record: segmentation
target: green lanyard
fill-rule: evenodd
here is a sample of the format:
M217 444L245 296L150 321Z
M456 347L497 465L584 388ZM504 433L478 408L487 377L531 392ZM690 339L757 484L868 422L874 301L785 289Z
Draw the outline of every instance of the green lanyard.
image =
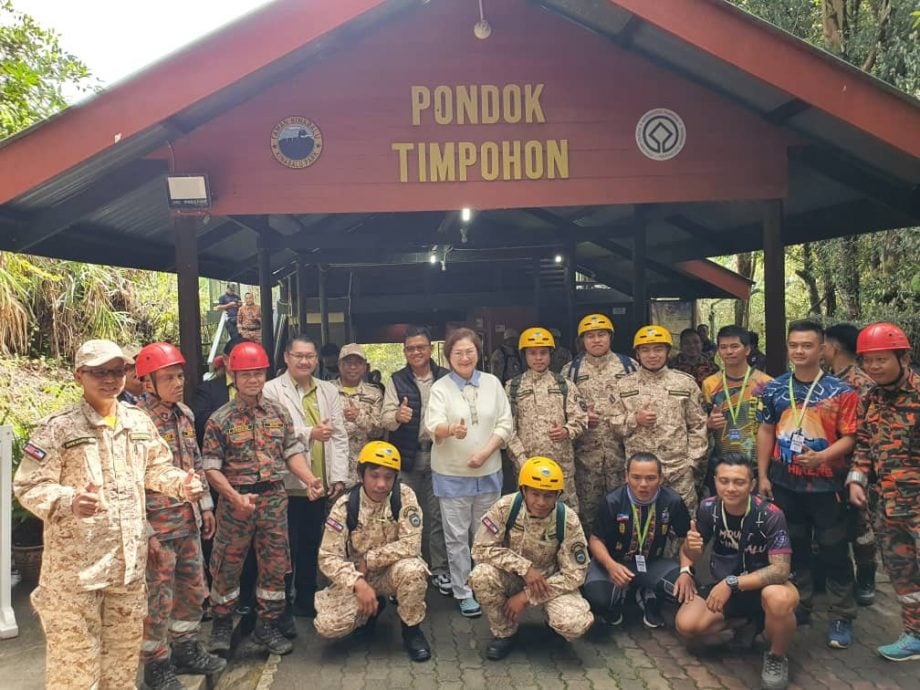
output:
M752 369L749 366L742 381L737 408L733 407L726 373L723 368L722 373L723 387L726 397L726 403L732 422L732 426L737 426L737 421L742 409L744 395Z
M803 403L801 410L796 409L793 382L794 375L790 375L789 382L789 398L796 429L801 429L806 410L814 390L817 384L823 375L823 371L819 371L817 376L810 385Z
M650 509L644 527L640 523L640 514L636 507L635 503L631 503L632 511L636 528L637 540L637 553L642 554L644 545L646 541L651 523L656 513L656 506L654 503Z

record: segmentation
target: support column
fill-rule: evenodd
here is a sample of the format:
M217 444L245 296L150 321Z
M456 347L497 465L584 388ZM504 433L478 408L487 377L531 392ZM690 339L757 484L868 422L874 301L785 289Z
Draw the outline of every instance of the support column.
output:
M539 257L535 257L532 262L533 282L533 298L536 322L542 324L541 313L541 261Z
M300 334L307 335L307 265L302 255L298 255L296 265L296 309L298 328Z
M575 244L573 242L568 244L568 252L564 255L565 267L565 280L564 282L566 294L566 322L569 328L574 328L575 316L575 292L576 288L575 263Z
M785 279L785 257L783 237L783 200L770 200L764 202L762 207L763 219L762 224L764 255L764 286L766 361L767 373L777 377L787 370L786 350Z
M647 281L647 218L641 207L637 206L634 212L633 241L633 309L635 330L649 323L649 311Z
M194 392L202 376L202 358L201 325L199 294L199 273L197 231L199 220L198 216L184 215L175 215L173 221L179 316L179 347L186 361L185 372L190 385L185 386L185 403L191 403L194 396Z
M260 306L262 314L261 328L262 344L269 356L270 361L274 362L274 312L272 298L272 280L270 262L270 241L266 235L259 234L257 242L259 283L260 291Z
M328 304L326 289L327 269L322 266L318 266L318 294L320 311L321 339L321 344L324 345L330 342L330 336Z

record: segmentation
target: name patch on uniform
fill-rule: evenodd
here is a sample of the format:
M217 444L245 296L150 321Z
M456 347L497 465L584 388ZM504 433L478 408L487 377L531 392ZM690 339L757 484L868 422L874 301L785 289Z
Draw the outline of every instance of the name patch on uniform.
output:
M85 437L80 437L67 440L63 444L64 449L68 449L82 445L91 444L96 444L97 440L95 437L87 436ZM28 452L27 448L24 448L24 452Z
M498 534L499 530L498 526L487 516L482 519L483 526L494 535Z
M344 526L340 523L331 517L327 517L326 521L326 525L332 529L338 532L342 532L344 530Z
M43 449L29 441L23 448L23 452L41 463L47 456L47 452Z
M129 440L151 440L151 435L146 432L129 432Z
M669 389L668 391L669 395L680 397L689 397L691 392L683 390L673 390Z
M279 420L266 420L262 423L266 428L273 429L281 429L284 425L283 421Z
M638 395L639 391L638 390L634 390L632 391L623 391L619 393L620 397L622 398L626 398Z
M579 565L583 565L587 563L588 559L585 543L577 542L571 548L573 558Z

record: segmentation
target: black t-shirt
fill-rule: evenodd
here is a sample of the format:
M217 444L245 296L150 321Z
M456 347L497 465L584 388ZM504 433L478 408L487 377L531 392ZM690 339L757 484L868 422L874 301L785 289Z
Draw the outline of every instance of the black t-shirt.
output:
M229 320L236 320L238 313L238 306L240 302L240 298L236 295L231 295L227 293L223 293L217 302L221 305L233 304L236 305L226 310L227 315Z
M638 551L638 530L634 519L631 501L625 485L606 495L592 533L604 543L611 557L617 562L624 563L634 557ZM670 535L684 539L689 529L690 515L681 497L669 487L662 487L655 502L653 515L649 517L652 506L644 507L638 506L640 523L643 527L650 518L647 535L641 553L648 561L661 557Z
M723 523L721 503L717 497L709 497L700 504L697 513L697 528L706 543L715 538L710 566L713 576L720 581L729 575L753 572L769 565L769 555L792 553L785 517L781 510L773 504L752 495L750 512L746 518L726 514L727 525ZM739 553L744 543L744 557Z

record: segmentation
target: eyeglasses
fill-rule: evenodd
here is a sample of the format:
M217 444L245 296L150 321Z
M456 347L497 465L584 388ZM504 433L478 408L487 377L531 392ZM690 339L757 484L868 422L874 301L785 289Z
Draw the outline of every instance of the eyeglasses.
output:
M431 349L431 344L426 345L404 346L404 352L409 354L414 353L422 353Z
M455 355L461 358L471 358L476 357L478 353L476 349L470 349L466 350L456 350L452 351L452 356Z
M126 375L126 368L114 368L112 369L83 369L84 372L93 378L99 380L103 380L109 378L117 379L118 378L124 378Z
M317 354L313 353L304 354L300 353L295 353L291 352L286 355L297 362L306 362L315 361L317 358Z

